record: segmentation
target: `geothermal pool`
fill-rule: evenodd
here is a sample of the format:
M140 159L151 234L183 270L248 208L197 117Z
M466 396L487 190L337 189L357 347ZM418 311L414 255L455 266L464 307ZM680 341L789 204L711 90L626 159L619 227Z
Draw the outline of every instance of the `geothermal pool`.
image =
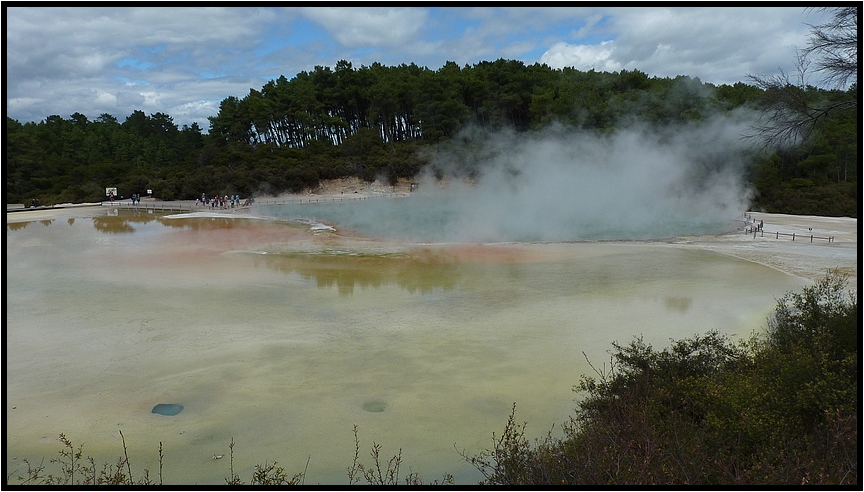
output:
M282 204L262 207L262 212L274 218L310 221L324 221L339 225L340 229L358 232L365 235L415 242L563 242L573 241L658 239L682 235L713 234L735 230L737 217L730 217L715 210L710 213L692 213L696 205L681 206L678 202L662 203L649 207L608 207L606 212L600 209L604 204L592 204L570 198L551 196L529 202L522 194L502 192L482 187L467 189L454 185L449 189L415 192L409 197L396 200L372 199L357 201ZM351 195L331 198L350 200Z
M477 483L481 475L460 459L459 450L473 454L491 447L493 434L499 435L515 402L517 422L525 421L530 439L556 431L575 409L573 388L582 374L593 374L582 352L598 367L607 361L612 341L627 343L639 334L656 347L712 329L743 337L762 327L779 297L806 282L767 267L714 252L670 243L629 241L437 242L423 236L382 238L355 223L343 229L339 218L316 217L336 230L293 219L297 211L263 208L258 217L171 216L100 208L82 216L7 224L6 461L9 482L25 472L24 457L37 464L58 457L60 432L101 463L114 463L123 452L118 431L123 432L136 479L146 467L157 481L159 442L163 442L165 484L222 484L228 475L228 445L233 437L235 472L248 483L255 464L276 461L291 475L308 469L305 484L345 484L354 453L353 425L358 429L361 462L369 465L372 442L379 443L385 460L402 450L402 473L417 472L425 483L451 472L459 484ZM183 410L171 415L153 412L157 405L176 405Z

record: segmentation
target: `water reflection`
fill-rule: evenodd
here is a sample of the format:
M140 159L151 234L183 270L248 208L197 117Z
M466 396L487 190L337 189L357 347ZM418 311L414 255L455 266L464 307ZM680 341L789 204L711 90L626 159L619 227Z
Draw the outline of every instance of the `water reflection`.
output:
M116 215L93 217L93 224L97 231L109 234L126 233L135 233L135 226L157 222L163 226L175 229L204 230L226 230L235 228L239 225L237 218L205 217L198 217L179 220L162 216L142 213L141 211L123 211L127 213Z
M507 305L523 298L530 300L536 293L548 291L552 285L558 285L555 296L604 297L629 296L640 290L669 289L670 279L684 278L694 280L710 278L707 269L715 265L722 267L726 264L724 257L701 251L672 250L651 252L656 261L646 262L643 255L627 253L610 244L598 246L608 249L608 255L602 254L588 261L549 260L519 260L521 254L512 252L510 256L499 254L496 261L483 261L473 250L481 247L451 246L419 248L390 253L371 253L350 249L309 251L249 253L255 266L262 266L287 275L296 275L322 289L335 288L341 296L350 296L358 289L379 289L393 284L411 293L426 294L438 289L448 291L459 285L470 288L492 282L498 292L497 299ZM654 298L669 311L685 314L690 310L693 299L685 294ZM481 248L494 258L495 247Z
M370 255L324 251L316 254L302 253L256 255L256 265L263 265L286 274L296 274L305 280L314 281L318 288L331 288L335 286L341 296L348 296L354 293L355 288L379 288L391 284L395 284L411 293L425 294L437 288L451 290L465 272L464 267L458 267L454 261L429 251L409 254L390 254Z
M134 224L146 224L158 219L152 216L142 215L140 211L131 211L120 215L109 215L97 217L93 217L93 224L96 230L107 234L130 233L135 232Z
M169 228L194 230L197 231L201 230L205 231L210 230L223 230L232 229L241 224L237 222L245 219L225 217L192 217L182 219L159 217L158 219L161 224Z
M10 222L12 223L7 222L7 229L10 231L17 231L25 228L32 222Z

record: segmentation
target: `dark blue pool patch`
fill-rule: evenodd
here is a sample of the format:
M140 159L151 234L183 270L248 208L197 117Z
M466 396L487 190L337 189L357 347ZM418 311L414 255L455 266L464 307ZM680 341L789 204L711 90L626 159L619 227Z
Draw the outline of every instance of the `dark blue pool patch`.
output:
M182 411L184 407L178 404L158 404L154 406L151 412L152 413L168 416L173 416L178 414Z
M381 401L370 401L363 404L363 409L368 412L384 412L386 405L386 403Z

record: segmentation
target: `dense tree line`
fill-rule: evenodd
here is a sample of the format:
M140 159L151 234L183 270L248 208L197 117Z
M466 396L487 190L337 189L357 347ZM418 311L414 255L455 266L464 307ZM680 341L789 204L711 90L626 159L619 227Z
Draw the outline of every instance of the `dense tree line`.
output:
M281 147L303 148L314 140L340 145L350 137L368 128L380 141L387 143L415 140L434 143L452 138L465 125L472 124L491 129L506 127L521 131L536 128L554 119L574 127L607 130L624 123L623 119L631 114L652 124L700 118L703 114L715 112L723 102L703 95L703 83L688 77L652 78L637 70L616 73L582 72L569 68L557 70L538 64L526 66L520 61L500 59L461 68L451 61L436 71L413 64L388 67L375 63L355 69L349 61L339 61L333 70L318 65L312 72L301 72L289 81L283 76L266 84L261 91L253 90L243 99L230 97L222 101L219 114L211 119L211 134L220 141ZM732 87L728 91L730 98L740 88Z
M554 122L581 132L613 133L638 122L657 127L695 122L740 109L765 110L772 104L772 90L742 83L716 86L685 76L670 78L650 77L640 71L601 72L551 68L545 65L502 59L461 67L450 61L436 71L414 65L385 66L378 63L357 68L347 61L273 80L242 98L231 96L223 100L206 133L196 124L179 128L168 114L135 112L121 122L106 113L93 120L77 112L66 119L55 115L35 124L6 119L4 178L6 203L29 203L35 197L45 204L102 200L107 187L117 187L120 196L152 190L159 199L191 199L206 193L253 195L300 191L327 179L355 176L368 180L413 178L427 163L425 147L454 139L465 128L474 127L492 131L505 128L524 133L539 130ZM810 138L787 147L754 152L749 175L758 190L754 206L770 212L857 216L857 111L836 111L819 120ZM814 102L858 100L855 83L847 91L803 87L802 96Z

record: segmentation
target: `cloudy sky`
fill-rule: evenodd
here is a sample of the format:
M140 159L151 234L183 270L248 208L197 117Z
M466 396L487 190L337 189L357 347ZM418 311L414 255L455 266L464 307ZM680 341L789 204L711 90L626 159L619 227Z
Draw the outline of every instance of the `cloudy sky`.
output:
M810 25L824 22L823 14L799 6L725 7L617 7L610 5L599 7L410 7L410 3L397 7L281 7L259 4L255 7L172 7L163 5L138 7L63 7L17 6L3 6L6 23L5 55L6 115L21 122L38 122L53 114L66 118L77 111L92 120L107 112L122 121L135 110L167 113L178 126L195 122L206 132L221 100L231 95L241 98L275 78L313 70L316 65L333 67L342 58L357 68L377 62L391 66L410 62L436 70L449 60L462 66L501 58L543 63L555 68L570 66L582 70L613 71L638 69L654 77L688 75L717 85L748 81L748 74L795 73L795 49L806 47Z

